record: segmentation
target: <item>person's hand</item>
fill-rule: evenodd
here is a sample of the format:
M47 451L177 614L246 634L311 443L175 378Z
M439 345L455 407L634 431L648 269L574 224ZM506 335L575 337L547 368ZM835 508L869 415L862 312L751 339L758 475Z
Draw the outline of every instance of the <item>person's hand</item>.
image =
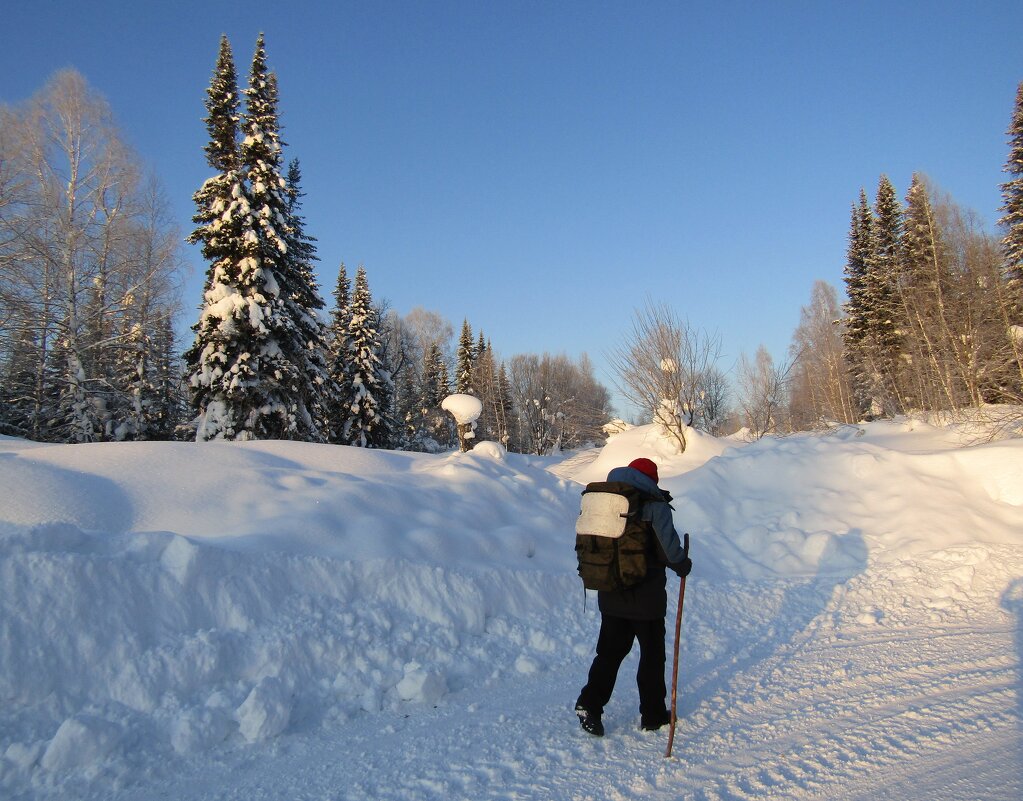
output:
M681 578L688 576L692 569L693 564L690 558L686 557L680 562L670 565L671 569Z

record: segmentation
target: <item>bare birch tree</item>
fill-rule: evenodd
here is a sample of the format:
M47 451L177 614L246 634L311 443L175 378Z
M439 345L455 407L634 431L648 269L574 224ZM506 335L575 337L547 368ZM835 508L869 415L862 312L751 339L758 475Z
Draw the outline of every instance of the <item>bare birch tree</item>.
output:
M686 429L697 424L704 412L708 378L720 354L720 337L695 328L664 303L648 302L644 308L636 311L631 331L626 334L622 345L608 354L608 360L617 377L616 385L626 399L650 416L675 443L681 454L686 448Z
M761 344L752 363L744 353L740 358L737 370L738 398L744 425L748 430L750 438L757 440L768 434L785 431L789 428L783 418L786 408L791 369L791 362L776 366L772 357L765 347Z
M26 436L77 442L111 438L127 434L116 414L120 396L128 390L118 382L114 365L136 327L154 331L175 309L175 280L181 268L179 251L159 201L159 190L146 180L138 159L120 139L107 102L90 89L79 74L70 70L58 73L43 90L21 107L2 109L0 145L0 258L4 277L0 284L0 340L9 351L13 342L31 343L33 386L19 425Z
M845 423L855 422L856 415L847 365L844 356L843 340L844 326L835 288L825 281L816 281L813 288L810 304L801 308L800 322L794 334L790 350L792 365L792 417L797 428L816 428L832 422Z

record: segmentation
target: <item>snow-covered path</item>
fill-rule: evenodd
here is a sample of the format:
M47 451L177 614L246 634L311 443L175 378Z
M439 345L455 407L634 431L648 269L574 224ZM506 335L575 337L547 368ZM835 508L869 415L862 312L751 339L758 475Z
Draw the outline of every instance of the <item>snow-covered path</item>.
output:
M607 737L595 739L578 730L570 706L589 656L566 660L549 671L497 680L482 693L474 690L451 695L438 706L368 715L308 737L298 733L249 752L195 762L187 775L157 778L115 796L123 801L165 797L188 799L482 799L698 799L702 801L745 801L749 799L1007 799L1023 797L1023 739L1021 735L1019 631L993 610L989 618L952 626L919 623L894 629L834 628L843 611L840 603L830 605L789 641L771 653L771 634L719 669L693 676L682 667L683 687L674 757L663 759L666 733L643 733L636 728L635 654L624 664L617 693L606 713Z
M1013 632L1003 629L942 629L920 628L846 639L816 636L784 649L769 660L735 677L727 689L697 707L700 724L687 731L692 797L702 799L804 798L949 798L1020 798L1020 719L1017 701L1018 659L1013 648Z

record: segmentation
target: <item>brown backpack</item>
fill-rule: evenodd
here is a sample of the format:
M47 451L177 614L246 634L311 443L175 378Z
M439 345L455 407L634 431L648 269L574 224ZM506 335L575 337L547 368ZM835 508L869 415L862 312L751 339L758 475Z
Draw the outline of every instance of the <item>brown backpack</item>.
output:
M643 503L652 500L663 500L651 496L625 482L590 482L583 491L580 514L576 524L576 550L578 561L578 572L586 589L605 591L627 589L641 582L646 576L651 555L650 526L639 518Z

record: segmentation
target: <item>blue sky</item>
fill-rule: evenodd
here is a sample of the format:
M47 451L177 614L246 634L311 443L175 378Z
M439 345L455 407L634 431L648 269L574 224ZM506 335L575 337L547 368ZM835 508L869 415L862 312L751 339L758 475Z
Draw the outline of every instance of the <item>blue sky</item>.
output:
M850 208L864 186L872 198L881 172L904 194L913 171L921 171L995 230L1015 87L1023 78L1023 3L639 2L253 2L91 3L39 0L5 9L5 44L0 50L0 102L26 100L59 68L73 66L108 99L127 138L162 179L183 232L189 230L192 194L205 178L203 104L221 33L229 35L240 76L246 77L257 33L266 34L269 65L278 75L287 155L302 161L308 232L319 240L321 290L329 295L339 262L367 268L372 291L403 314L418 305L482 329L503 357L526 351L588 353L600 367L647 298L666 301L695 325L722 334L724 369L762 343L781 359L816 278L840 287ZM204 267L196 251L188 249L193 275L186 288L184 329L195 317Z

